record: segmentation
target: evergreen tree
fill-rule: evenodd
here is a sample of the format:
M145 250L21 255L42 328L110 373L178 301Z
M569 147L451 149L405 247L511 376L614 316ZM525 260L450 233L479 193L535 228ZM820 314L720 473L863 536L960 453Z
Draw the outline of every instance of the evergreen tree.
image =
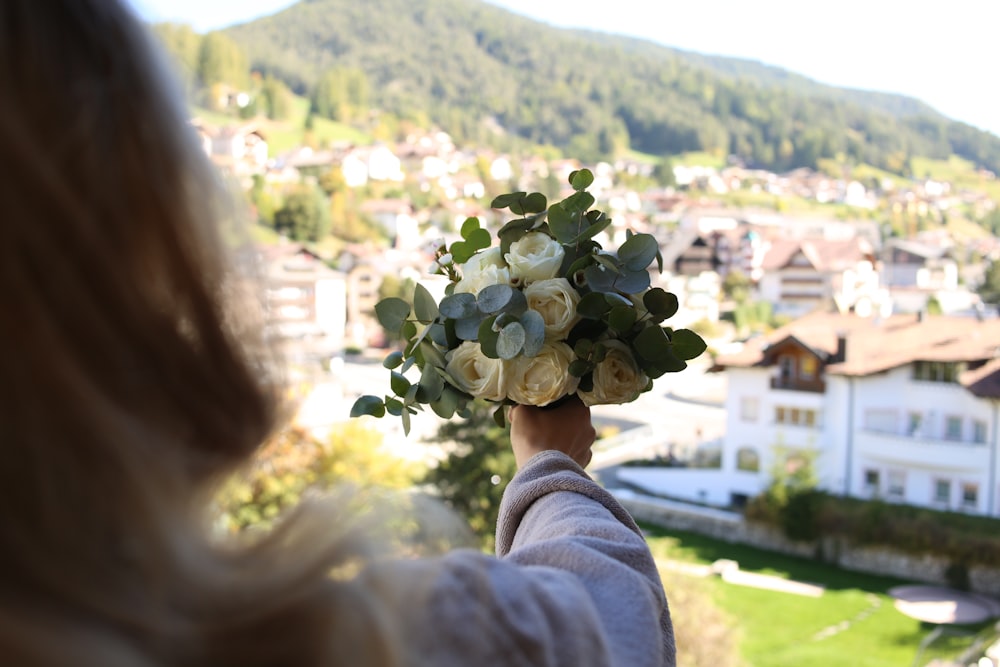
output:
M449 448L447 457L427 473L423 481L436 487L444 501L466 519L486 549L492 549L500 501L505 487L517 470L507 431L497 426L492 417L494 407L478 401L471 404L473 412L469 418L452 420L442 424L433 440Z

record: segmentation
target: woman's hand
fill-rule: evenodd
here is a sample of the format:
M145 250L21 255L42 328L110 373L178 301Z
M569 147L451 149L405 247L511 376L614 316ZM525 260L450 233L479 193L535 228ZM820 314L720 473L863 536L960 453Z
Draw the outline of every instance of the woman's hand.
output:
M508 414L512 446L518 468L522 467L533 456L543 451L554 450L565 453L582 467L586 467L592 456L591 447L595 440L596 432L591 422L590 410L575 394L555 408L545 409L530 406L518 405L511 408Z

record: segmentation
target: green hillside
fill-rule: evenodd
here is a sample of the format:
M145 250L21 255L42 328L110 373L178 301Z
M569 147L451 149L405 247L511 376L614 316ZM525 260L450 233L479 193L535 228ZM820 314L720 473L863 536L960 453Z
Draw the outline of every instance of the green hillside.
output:
M591 32L560 29L539 23L478 0L304 0L275 15L228 29L226 33L246 52L252 68L286 82L297 93L311 95L325 72L362 72L367 103L400 119L431 120L461 140L496 145L517 141L553 145L581 159L608 157L629 150L660 156L694 151L737 156L751 165L780 170L801 166L815 167L823 158L873 166L898 174L910 174L912 157L945 160L954 154L976 165L1000 173L1000 138L944 117L918 101L902 96L834 88L760 63L682 52L644 41Z

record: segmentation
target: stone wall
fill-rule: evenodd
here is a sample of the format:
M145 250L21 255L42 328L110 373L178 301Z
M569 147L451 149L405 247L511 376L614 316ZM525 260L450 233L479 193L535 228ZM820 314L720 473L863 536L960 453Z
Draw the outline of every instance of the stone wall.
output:
M779 530L767 525L745 521L741 514L691 506L628 492L614 493L636 520L669 529L693 532L724 541L737 543L804 558L817 559L852 571L898 578L904 580L947 585L946 572L950 564L947 559L930 555L913 555L878 547L853 546L838 538L824 538L815 542L794 542L785 537ZM980 567L969 568L970 590L981 594L1000 597L1000 569Z

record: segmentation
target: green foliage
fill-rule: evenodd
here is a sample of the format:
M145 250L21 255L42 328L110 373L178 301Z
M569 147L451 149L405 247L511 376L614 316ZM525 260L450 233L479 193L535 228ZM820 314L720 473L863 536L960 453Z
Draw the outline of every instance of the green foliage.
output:
M369 105L369 86L367 77L362 70L353 68L334 68L322 73L315 87L311 99L311 111L321 117L340 122L351 122L366 113Z
M261 449L248 468L230 478L218 493L216 503L227 529L234 532L249 528L269 526L284 512L295 506L306 492L321 492L346 483L362 489L375 487L397 489L408 489L422 472L409 463L381 451L381 435L358 422L347 422L336 427L326 442L317 441L302 430L288 429L276 435Z
M449 454L436 466L428 471L422 481L435 487L447 504L466 519L486 550L492 551L499 506L503 491L517 470L507 431L494 423L489 405L480 401L470 402L468 418L443 423L432 441L445 446Z
M219 31L214 31L207 34L201 39L198 57L198 77L202 87L209 88L218 84L224 84L240 89L245 89L248 83L249 69L245 55L237 43L232 40L227 34Z
M648 42L601 34L559 30L486 4L452 0L417 4L396 0L317 0L299 3L284 12L226 30L261 68L283 78L293 89L315 91L323 74L333 67L363 71L370 88L370 105L403 120L424 115L463 143L497 144L514 138L536 145L551 145L585 160L621 155L629 148L660 156L699 151L718 159L733 154L753 165L779 170L800 166L818 167L823 158L869 165L907 176L914 155L946 160L953 153L1000 173L1000 138L946 118L920 102L900 96L838 89L780 70L755 63L680 52ZM505 130L501 135L481 121L490 118Z
M331 222L327 201L321 190L313 186L302 185L298 187L286 196L283 205L274 212L274 228L294 240L315 242L321 240L329 234Z
M983 280L977 290L978 293L985 303L992 304L1000 304L1000 260L993 260L987 264Z
M805 541L815 539L819 534L819 517L823 504L823 497L816 489L818 482L815 470L816 452L811 450L794 450L777 444L772 450L774 459L770 472L771 482L764 492L750 501L746 510L748 517L781 527L785 535L791 539Z

